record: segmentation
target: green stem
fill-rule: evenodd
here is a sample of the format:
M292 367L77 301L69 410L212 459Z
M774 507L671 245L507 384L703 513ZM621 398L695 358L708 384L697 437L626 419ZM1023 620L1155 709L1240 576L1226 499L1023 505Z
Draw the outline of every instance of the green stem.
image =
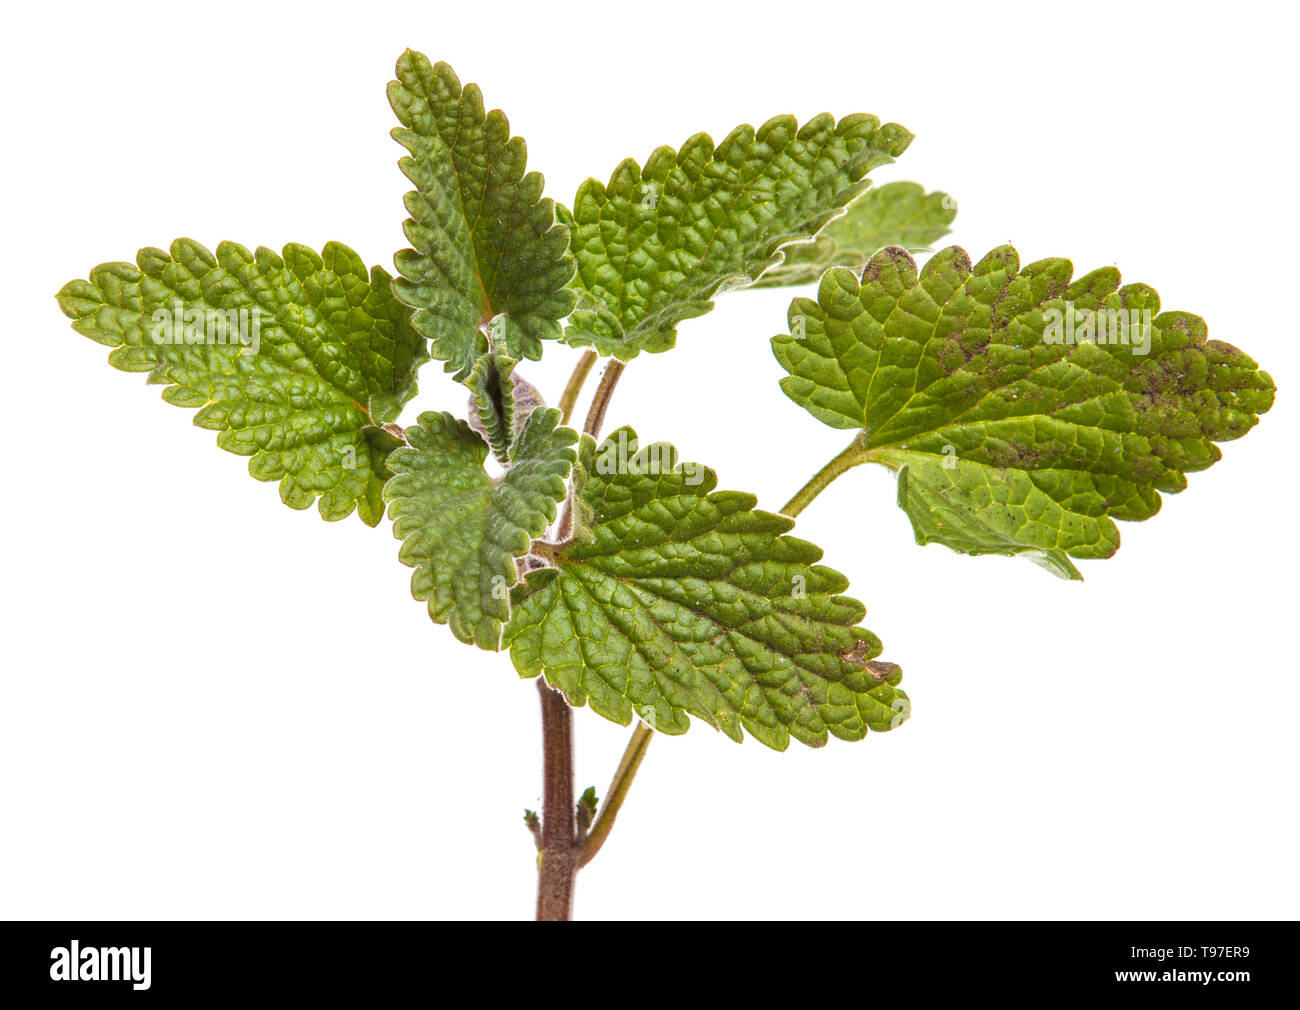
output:
M578 855L578 868L584 866L593 859L604 843L610 832L642 761L654 732L642 722L636 728L620 762L591 830L579 848Z
M838 477L848 470L869 460L871 454L865 447L865 433L859 432L850 445L831 460L814 475L779 512L792 518L797 516L827 487Z
M567 424L571 417L582 388L597 359L597 353L591 350L587 350L582 355L574 369L562 395L558 405L562 415L561 424Z
M603 424L604 418L615 388L625 369L624 363L612 358L604 371L591 403L584 427L584 433L596 439Z
M625 367L621 362L612 359L604 372L591 404L583 431L594 438L598 434L615 387ZM561 399L562 421L567 423L581 388L597 357L594 351L586 351L577 365ZM556 535L564 541L572 537L573 488L571 484L561 511Z

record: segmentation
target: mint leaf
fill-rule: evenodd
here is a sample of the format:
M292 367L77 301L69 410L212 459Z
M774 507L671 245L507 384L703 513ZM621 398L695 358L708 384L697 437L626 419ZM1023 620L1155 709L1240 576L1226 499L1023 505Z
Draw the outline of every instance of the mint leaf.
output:
M575 458L575 432L559 426L560 411L542 407L534 411L520 436L510 445L506 475L494 482L483 467L489 446L467 424L446 413L426 412L406 432L410 447L396 450L388 462L395 475L384 489L396 537L403 541L399 554L401 562L416 569L412 576L412 596L427 603L432 620L447 624L459 640L490 650L498 649L501 625L510 617L509 590L518 580L517 560L527 555L532 541L543 534L556 517L557 503L565 497L565 481Z
M956 204L946 193L938 192L926 193L919 184L912 182L896 182L868 190L850 206L844 215L830 222L812 242L783 247L783 262L764 273L754 287L788 286L816 282L831 266L843 266L860 271L873 254L883 248L896 245L913 251L926 247L948 233L956 212Z
M1085 549L1097 556L1107 556L1118 547L1118 531L1106 518L1073 514L1035 486L1030 473L1015 469L998 470L960 461L950 468L937 458L919 455L898 461L898 504L910 517L918 544L938 542L966 555L997 554L1024 556L1064 579L1082 580L1082 575L1070 561L1065 548L1045 544L1066 544L1083 558ZM882 456L887 466L894 457Z
M499 109L486 114L481 93L474 83L463 87L453 70L445 63L432 64L421 54L408 50L399 60L387 96L402 125L392 134L410 153L399 164L417 189L407 195L405 233L413 248L397 253L397 296L414 310L413 325L432 341L433 356L446 362L445 369L462 381L488 346L483 327L491 326L494 346L514 359L539 359L542 339L561 336L560 320L571 312L575 295L565 287L575 271L565 227L555 224L554 202L542 196L543 176L526 171L526 147L523 139L511 136L508 121Z
M695 134L677 152L666 146L654 150L643 169L631 158L620 164L606 186L593 179L580 186L571 213L560 208L561 219L571 225L580 300L564 334L568 344L591 346L626 361L643 351L660 352L675 346L677 322L709 311L713 296L724 287L748 284L781 259L777 249L785 243L813 236L835 213L867 188L866 172L890 162L908 146L912 135L896 124L883 125L873 116L856 114L837 121L823 113L800 127L792 116L774 117L756 131L748 124L735 129L715 148L708 134Z
M1107 266L1073 281L1070 261L1050 258L1021 268L1015 249L1004 245L972 267L966 252L954 246L932 257L918 277L915 261L900 248L885 249L872 258L861 281L849 270L835 268L822 280L817 301L796 298L789 311L791 334L773 337L774 353L790 374L781 382L786 394L827 424L862 432L846 455L847 463L880 462L899 474L899 502L911 519L918 543L939 542L965 554L1026 554L1068 579L1081 577L1068 558L1108 558L1120 545L1115 520L1143 520L1157 513L1161 492L1174 493L1186 487L1186 473L1206 469L1222 456L1216 443L1243 436L1273 404L1274 383L1244 352L1207 336L1205 321L1186 312L1161 312L1157 293L1145 284L1120 285L1119 271Z
M880 640L857 624L865 613L860 602L838 595L848 587L843 575L819 564L821 549L787 534L794 524L790 518L756 510L753 495L716 490L713 471L693 465L678 466L675 449L663 443L639 448L635 433L624 427L598 446L585 436L578 451L585 481L580 495L593 516L592 541L564 546L553 567L531 572L517 595L521 599L502 637L521 676L543 675L575 705L589 704L595 712L624 725L637 714L653 728L675 735L686 731L692 714L739 741L744 729L767 746L785 750L791 736L810 746L822 746L831 735L852 741L899 724L909 711L897 665L871 661L880 653Z
M156 248L141 249L136 264L106 263L60 290L57 301L78 332L113 349L108 362L121 370L149 372L149 383L165 385L163 399L179 406L200 408L193 423L219 432L218 446L250 458L249 472L260 481L278 480L284 503L303 510L318 498L321 517L333 521L355 511L371 527L382 518L386 459L400 440L383 427L416 392L416 369L428 357L423 340L410 327L407 311L392 296L390 276L378 266L368 271L356 253L339 243L327 243L321 255L302 245L288 244L281 255L262 247L255 254L230 241L220 244L215 255L192 239L178 239L168 253Z
M470 413L469 426L489 444L498 460L504 464L509 462L509 446L519 435L532 412L543 403L539 392L516 372L517 362L501 354L489 353L480 358L466 380L470 393Z

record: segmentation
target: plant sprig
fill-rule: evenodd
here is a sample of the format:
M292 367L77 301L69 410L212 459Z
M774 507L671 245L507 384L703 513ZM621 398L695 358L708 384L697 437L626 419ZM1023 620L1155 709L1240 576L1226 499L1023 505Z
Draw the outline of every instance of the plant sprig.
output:
M354 511L372 527L388 512L417 599L460 640L490 651L507 650L520 677L537 678L543 708L544 811L524 815L539 850L538 918L569 918L576 873L603 847L655 732L678 735L699 719L739 742L746 734L777 750L890 731L911 716L911 704L842 574L821 564L822 549L791 534L795 519L848 468L878 462L898 474L898 498L920 543L939 542L961 553L1025 555L1064 578L1082 578L1073 560L1110 557L1120 543L1116 520L1141 521L1254 425L1274 400L1273 380L1239 349L1211 338L1199 316L1161 309L1156 291L1105 268L1076 277L1064 258L1022 265L1010 245L974 261L955 245L916 262L954 221L951 197L904 181L872 189L868 174L905 153L911 133L863 113L739 126L717 144L704 133L617 166L607 182L584 182L569 207L552 201L505 117L445 65L407 51L388 90L411 190L396 276L364 265L346 245L255 250L224 241L212 252L188 238L95 269L61 289L57 300L77 331L110 348L113 367L144 373L228 450L247 456L253 477L278 482L284 503L338 521ZM759 509L754 495L718 489L715 472L623 427L601 438L606 412L628 362L676 347L679 328L731 288L816 284L816 297L793 299L785 332L771 339L787 396L821 422L854 434L777 514ZM582 706L635 730L602 804L590 788L574 801L571 710ZM425 362L436 359L466 393L466 417L427 411L405 429L396 425ZM553 409L523 373L551 341L583 350ZM581 428L570 427L582 390L602 358L605 363Z

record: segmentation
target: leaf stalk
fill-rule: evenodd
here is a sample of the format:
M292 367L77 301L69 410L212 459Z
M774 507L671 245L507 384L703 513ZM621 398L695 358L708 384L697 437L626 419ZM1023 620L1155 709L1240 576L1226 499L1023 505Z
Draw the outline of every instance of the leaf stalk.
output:
M859 432L850 444L823 467L781 508L780 513L792 518L797 516L823 491L838 477L853 467L869 461L871 453L865 448L866 436L864 432Z
M612 358L604 371L593 398L584 427L584 433L594 438L597 436L603 424L604 418L615 388L625 369L624 363Z
M597 354L591 350L587 350L582 354L569 379L558 405L562 416L561 423L565 424L569 422L583 386L597 359Z
M608 791L589 833L580 846L578 856L578 868L583 867L593 859L603 845L613 827L614 823L655 732L641 722L635 729L613 778Z

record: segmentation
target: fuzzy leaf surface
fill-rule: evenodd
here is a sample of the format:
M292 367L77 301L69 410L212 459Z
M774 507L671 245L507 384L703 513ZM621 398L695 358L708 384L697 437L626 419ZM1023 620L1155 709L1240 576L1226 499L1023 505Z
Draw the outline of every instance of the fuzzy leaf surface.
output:
M565 497L565 482L574 461L576 433L559 425L559 410L537 408L509 451L509 464L504 477L494 482L483 466L489 447L467 424L444 412L425 412L406 433L409 445L394 452L388 463L395 474L384 489L396 536L402 543L398 558L413 569L412 596L427 603L429 615L436 623L447 624L458 639L491 651L499 647L501 627L510 616L509 590L518 580L518 561L556 518L557 504Z
M816 283L832 266L844 266L859 272L876 252L888 246L898 246L913 251L927 247L949 232L956 213L956 205L947 194L940 192L927 193L915 182L894 182L869 189L849 207L844 215L830 222L811 243L801 243L784 247L782 262L764 273L754 287L772 287Z
M113 349L108 362L123 371L148 372L148 383L164 385L163 399L179 406L200 408L193 423L218 432L218 446L249 458L249 472L260 481L279 481L282 501L300 510L317 501L322 518L336 521L355 511L371 527L382 518L386 460L400 440L383 428L416 392L416 370L428 357L424 341L410 326L408 310L393 298L390 275L379 267L368 270L354 251L338 243L328 243L321 254L297 243L286 246L281 255L262 247L255 252L226 241L213 253L191 239L178 239L169 250L142 248L135 264L116 262L96 266L87 280L70 281L58 294L59 304L78 332Z
M498 460L504 464L509 463L509 447L519 436L532 412L544 403L537 389L517 372L517 362L499 353L490 352L479 359L466 381L469 391L470 427L488 442Z
M774 353L788 373L781 386L791 398L832 427L860 430L852 462L880 462L899 474L899 498L920 543L939 542L965 554L1026 554L1063 577L1080 578L1069 558L1108 558L1120 545L1115 520L1146 520L1160 508L1160 494L1183 490L1187 473L1206 469L1222 456L1216 443L1242 437L1273 404L1274 383L1245 352L1209 337L1204 320L1187 312L1161 311L1157 292L1144 284L1121 285L1119 271L1108 266L1075 279L1068 259L1047 259L1021 267L1015 249L1004 245L974 265L958 246L935 255L920 273L906 251L892 247L873 256L860 281L850 270L835 268L822 279L817 300L795 299L789 312L791 333L773 338Z
M571 226L579 303L565 332L565 340L628 361L642 351L660 352L674 347L678 322L708 312L715 294L725 287L748 285L780 260L779 246L810 237L869 185L865 174L904 152L912 135L897 124L881 125L876 117L858 113L837 121L825 113L800 126L792 116L773 117L758 129L741 125L716 146L706 133L693 135L678 151L666 146L655 149L642 169L633 158L622 161L606 185L591 178L580 187L571 213L561 209L561 218Z
M822 746L831 735L850 741L898 725L910 712L897 665L873 661L882 649L878 638L858 624L865 612L860 602L841 595L849 583L840 573L819 564L821 549L789 534L793 520L756 509L753 495L717 490L713 471L693 465L678 466L674 449L664 443L641 448L631 429L620 429L599 446L584 436L579 451L584 482L580 494L592 517L591 539L564 547L554 567L530 572L503 639L521 676L543 675L575 705L587 704L604 717L626 725L635 715L669 735L685 732L693 715L739 741L743 730L771 748L786 749L791 737L811 746Z
M409 50L400 58L387 94L401 125L392 134L410 153L398 164L416 188L404 200L410 217L403 227L412 247L397 254L396 296L413 309L413 326L431 340L433 355L462 381L489 346L484 327L491 327L495 348L516 359L541 357L541 340L561 336L560 320L570 313L575 298L567 285L574 272L566 228L556 223L554 202L542 196L543 177L526 169L527 154L524 140L510 135L509 122L499 109L487 113L477 84L462 86L455 72L445 63L432 64L424 55Z

